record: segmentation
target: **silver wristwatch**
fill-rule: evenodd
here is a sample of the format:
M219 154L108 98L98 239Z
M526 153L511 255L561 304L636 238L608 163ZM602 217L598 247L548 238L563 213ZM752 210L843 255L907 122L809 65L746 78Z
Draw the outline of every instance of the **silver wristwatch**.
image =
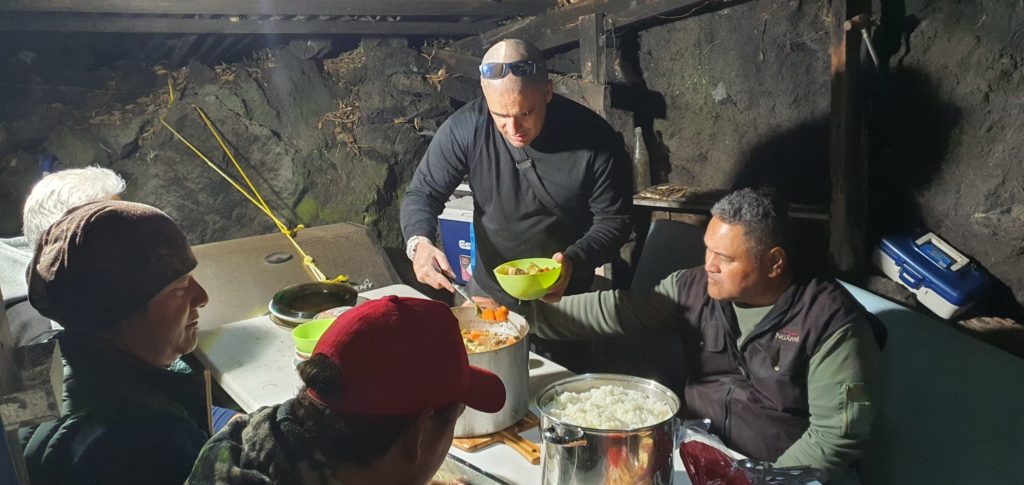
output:
M421 241L425 241L430 243L430 240L424 236L417 235L411 237L407 240L406 247L406 254L409 259L412 260L414 259L416 247Z

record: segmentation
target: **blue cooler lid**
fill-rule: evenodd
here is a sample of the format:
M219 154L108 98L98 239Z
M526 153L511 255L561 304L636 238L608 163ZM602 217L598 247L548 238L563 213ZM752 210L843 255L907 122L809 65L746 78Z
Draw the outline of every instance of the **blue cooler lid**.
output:
M970 303L986 291L990 282L988 274L973 262L959 263L967 258L930 233L920 233L916 236L908 234L883 237L878 246L881 251L893 260L900 269L900 280L912 288L926 287L951 304L959 307Z

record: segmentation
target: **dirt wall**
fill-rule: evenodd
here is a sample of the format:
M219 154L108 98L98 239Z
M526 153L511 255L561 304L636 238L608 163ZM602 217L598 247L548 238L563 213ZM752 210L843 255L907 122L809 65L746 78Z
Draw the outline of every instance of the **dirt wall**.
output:
M1019 302L1024 301L1024 164L1020 154L1024 148L1024 74L1024 5L1019 2L960 2L890 1L874 13L881 26L872 33L883 64L876 71L868 63L864 83L871 194L870 230L872 238L913 226L929 227L985 266L998 280L989 298L978 308L983 313L1024 317ZM643 89L637 115L655 163L658 180L702 187L723 188L762 183L775 183L794 202L825 202L830 194L828 163L830 76L828 2L758 1L640 32L637 62Z
M1011 315L1024 322L1020 301L1024 302L1024 152L1024 71L1024 2L930 2L915 0L885 2L879 14L883 26L873 33L882 61L882 71L873 81L871 130L872 196L875 227L882 231L912 224L923 224L981 263L1000 280L985 305L994 315Z

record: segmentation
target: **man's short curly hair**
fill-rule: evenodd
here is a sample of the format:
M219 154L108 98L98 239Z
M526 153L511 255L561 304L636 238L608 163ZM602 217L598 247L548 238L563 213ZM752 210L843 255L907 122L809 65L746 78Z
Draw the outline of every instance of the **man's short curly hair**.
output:
M712 207L711 214L727 224L742 226L755 254L760 254L774 247L780 247L788 251L791 242L790 223L784 203L771 188L744 188L726 195Z

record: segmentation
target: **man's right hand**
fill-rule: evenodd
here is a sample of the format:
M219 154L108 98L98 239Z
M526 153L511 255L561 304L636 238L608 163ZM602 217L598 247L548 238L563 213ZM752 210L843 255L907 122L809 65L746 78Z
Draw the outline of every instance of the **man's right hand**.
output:
M455 291L451 281L455 276L443 252L425 240L421 240L416 246L412 263L414 271L419 282L426 284L436 289L446 288L450 293Z

